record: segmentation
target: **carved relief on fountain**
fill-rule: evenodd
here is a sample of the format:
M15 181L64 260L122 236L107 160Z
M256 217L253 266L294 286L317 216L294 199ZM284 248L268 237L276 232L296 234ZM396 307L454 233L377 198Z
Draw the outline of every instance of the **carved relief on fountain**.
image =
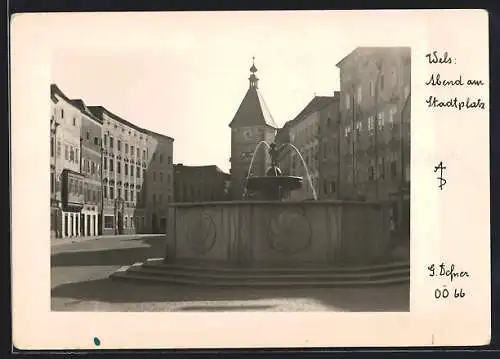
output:
M290 254L294 254L302 252L309 248L311 244L312 230L311 225L308 219L300 208L286 208L277 213L269 222L268 235L268 240L271 247L274 251Z
M192 251L200 255L208 253L215 245L217 235L216 226L212 217L210 214L203 212L202 213L196 212L189 215L189 217L185 219L187 242Z

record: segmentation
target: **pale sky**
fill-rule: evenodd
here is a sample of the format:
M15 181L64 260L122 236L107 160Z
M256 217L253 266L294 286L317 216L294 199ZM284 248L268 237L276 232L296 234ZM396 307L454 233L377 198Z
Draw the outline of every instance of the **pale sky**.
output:
M80 32L72 47L54 51L51 71L52 79L69 98L81 98L89 105L101 105L136 125L170 136L174 138L174 162L189 165L215 164L225 171L229 171L230 143L230 130L228 126L248 88L249 69L254 55L259 79L259 88L276 122L280 126L294 117L315 95L333 95L334 90L339 90L339 71L335 64L357 46L375 44L385 46L377 35L355 26L361 20L359 16L347 16L329 12L287 13L262 13L204 13L166 14L153 25L134 28L129 47L123 46L135 21L128 18L122 29L115 28L106 33ZM385 34L395 33L386 24L382 27ZM112 49L114 39L123 44L120 48ZM100 44L94 49L90 44L95 37ZM389 24L395 29L402 24L399 20ZM150 46L151 36L155 36L157 46ZM365 21L370 21L371 15L364 15ZM346 36L346 29L350 27L350 37ZM96 17L95 22L97 29L100 20ZM86 45L79 48L78 42Z

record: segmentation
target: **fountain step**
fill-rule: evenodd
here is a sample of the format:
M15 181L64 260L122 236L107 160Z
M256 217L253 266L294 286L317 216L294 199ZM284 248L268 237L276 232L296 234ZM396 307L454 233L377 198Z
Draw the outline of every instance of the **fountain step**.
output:
M211 286L260 287L312 286L337 287L376 285L385 285L393 283L408 283L410 274L408 262L405 267L401 264L383 267L371 267L372 271L364 272L350 271L345 267L341 273L334 268L313 271L313 269L305 270L298 268L290 268L291 272L283 272L283 269L240 269L231 272L224 268L189 267L170 264L158 264L144 263L122 268L111 276L112 279L148 282L157 282Z

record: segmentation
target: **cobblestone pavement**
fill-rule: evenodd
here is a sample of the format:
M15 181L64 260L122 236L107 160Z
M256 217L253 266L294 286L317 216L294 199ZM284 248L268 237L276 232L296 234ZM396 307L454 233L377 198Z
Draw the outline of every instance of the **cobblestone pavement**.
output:
M149 285L111 281L108 276L123 265L131 264L149 257L161 257L162 253L161 239L155 238L109 238L100 240L53 246L51 266L52 310L59 311L181 311L185 312L200 311L409 311L409 285L398 285L382 288L353 288L275 289L251 289L205 288L163 284Z

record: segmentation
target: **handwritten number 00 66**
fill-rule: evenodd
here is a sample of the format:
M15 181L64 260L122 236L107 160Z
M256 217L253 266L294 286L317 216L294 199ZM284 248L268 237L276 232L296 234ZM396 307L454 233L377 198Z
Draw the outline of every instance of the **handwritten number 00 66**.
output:
M435 289L434 294L435 298L438 299L442 298L444 299L448 298L450 294L448 289L446 288L442 289ZM456 289L455 288L453 295L454 298L461 298L465 297L465 294L461 288L459 291Z

